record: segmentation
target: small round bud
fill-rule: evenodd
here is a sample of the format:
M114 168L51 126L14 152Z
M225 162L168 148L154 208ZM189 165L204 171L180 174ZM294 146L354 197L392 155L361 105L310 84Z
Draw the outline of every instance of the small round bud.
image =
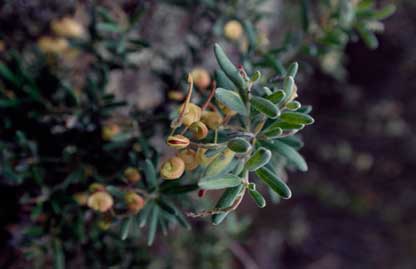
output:
M179 101L183 100L185 97L184 93L180 91L174 90L172 90L168 92L168 97L170 100Z
M181 149L185 148L190 144L190 140L186 137L182 135L172 135L174 136L169 136L167 139L167 144L172 147L177 149Z
M208 88L211 82L211 78L209 73L206 69L200 68L196 68L191 71L191 75L194 83L199 89L204 89Z
M206 125L202 122L200 121L196 121L198 122L194 122L189 128L189 130L192 134L195 139L200 140L205 138L208 134L208 129Z
M89 197L87 202L88 206L89 207L96 211L101 212L105 212L112 208L113 204L113 200L112 196L108 193L103 191L99 191L94 193Z
M92 183L89 187L89 191L92 193L101 191L105 191L106 190L104 185L99 183Z
M185 170L190 171L191 171L197 168L199 164L196 152L194 150L188 149L184 149L186 150L182 150L178 155L184 162L185 164Z
M232 21L227 22L224 27L224 36L229 39L234 41L239 39L242 35L243 34L243 30L242 26L240 22L236 20L230 20Z
M75 38L80 38L84 36L85 32L84 27L78 22L72 18L66 17L59 20L56 20L52 21L51 26L52 31L57 35L62 37Z
M187 106L183 116L182 121L185 126L189 126L193 123L200 120L202 111L200 107L192 103L189 103ZM182 105L179 110L179 112L182 110L183 106L184 105Z
M73 195L73 198L79 205L84 206L87 204L88 198L88 194L84 192L78 192Z
M63 38L59 38L44 36L46 37L41 37L37 42L37 44L40 50L45 53L56 54L60 54L66 52L69 48L69 44L67 40Z
M223 120L223 118L219 113L211 111L204 111L202 114L201 121L207 125L210 129L216 129L222 124Z
M141 175L137 168L131 167L129 167L124 170L124 177L131 183L135 183L141 180Z
M108 141L110 140L121 132L119 125L112 123L104 126L102 130L102 136L103 140Z
M185 164L183 160L181 158L177 157L172 157L163 163L160 172L162 178L169 180L177 179L181 177L184 172L185 168Z
M128 211L132 213L136 214L144 207L145 203L144 199L141 196L134 192L130 191L125 194L124 199L127 205Z

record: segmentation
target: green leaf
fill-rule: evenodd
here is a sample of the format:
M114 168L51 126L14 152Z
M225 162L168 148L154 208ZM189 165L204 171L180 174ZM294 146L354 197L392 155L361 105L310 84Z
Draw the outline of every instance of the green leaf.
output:
M301 103L297 101L293 101L289 103L286 106L286 108L293 111L297 110L301 107Z
M176 215L176 209L169 204L172 204L164 199L160 198L158 199L156 199L156 203L158 204L161 209L168 213L172 215Z
M222 70L215 70L214 77L215 78L217 87L231 90L235 90L237 88L235 84L228 78Z
M266 99L270 100L272 103L277 104L278 104L284 100L286 96L285 92L282 90L277 90L276 92L272 93L272 94L267 96Z
M248 190L251 197L255 202L258 207L263 208L266 206L266 201L262 195L261 193L256 190L248 189L250 190Z
M292 195L291 191L284 181L280 179L277 175L270 170L264 167L262 167L255 172L258 177L267 185L283 198L285 199L289 199Z
M290 98L292 95L293 88L295 84L294 81L293 77L289 76L290 77L286 77L283 82L283 91L285 92L286 98Z
M152 162L148 159L146 159L144 165L144 170L146 181L149 187L149 189L152 189L157 188L157 182L156 171L154 166Z
M123 240L127 239L130 229L131 226L134 220L133 216L127 217L129 218L124 219L121 225L121 239Z
M371 49L375 49L377 48L379 44L377 38L374 33L369 30L364 24L358 24L356 28L358 32L358 33L367 47Z
M198 189L198 185L196 184L189 184L181 185L176 181L165 181L167 182L165 185L165 182L161 184L160 191L162 193L172 195L177 195L186 193L194 191Z
M285 111L280 115L280 119L286 122L293 124L300 124L309 125L314 123L314 119L310 116L306 114L300 113L299 112Z
M273 123L264 131L264 132L278 128L280 128L283 130L299 130L305 127L304 126L303 124L298 124L290 123L282 121L278 121Z
M287 72L288 74L288 76L290 76L294 78L295 78L298 71L298 64L299 63L296 62L292 63L289 67Z
M246 33L249 45L249 49L251 50L255 49L256 45L256 35L255 28L252 23L248 20L244 20L243 23L243 25L245 32Z
M255 171L260 168L267 164L270 160L272 156L272 155L271 151L263 147L261 147L256 150L256 151L250 158L246 163L246 166L247 170L251 171Z
M245 153L249 151L251 147L250 143L245 139L238 137L229 141L227 145L229 149L230 149L235 152L240 153Z
M230 165L231 165L234 158L235 154L233 151L229 150L224 150L226 151L221 152L208 166L205 172L205 176L209 177L210 176L216 176L221 174L228 169Z
M304 159L296 150L282 142L278 140L274 140L273 142L267 142L263 141L260 143L267 148L278 153L286 158L289 162L301 171L307 171L308 167L305 160Z
M261 78L261 74L260 71L256 71L250 78L251 83L252 82L255 82Z
M1 77L6 80L13 84L16 87L20 86L18 85L20 84L18 79L8 67L2 63L0 63L0 77Z
M262 134L269 138L276 138L282 135L283 131L280 127L277 127L273 128L267 128L266 130L262 131Z
M243 189L243 185L241 183L241 185L234 187L226 189L218 201L215 207L216 208L226 208L231 206L237 198L240 193ZM225 218L228 214L228 212L226 213L222 213L216 214L212 216L212 221L214 225L219 225Z
M229 175L215 176L209 177L205 177L200 180L198 184L201 189L210 190L221 189L233 187L240 185L242 183L242 179L234 175L230 174Z
M253 96L252 96L251 100L251 104L253 108L269 117L270 118L276 118L280 115L280 111L277 106L267 99L261 97Z
M215 95L218 100L219 101L229 108L244 116L248 115L246 107L243 102L240 96L240 95L233 91L224 89L222 88L217 88L216 91Z
M241 89L245 88L245 82L243 78L241 76L238 70L232 63L226 55L225 53L219 44L215 44L214 47L214 52L218 63L221 68L227 76L237 87Z
M379 10L374 13L373 18L375 20L382 20L389 17L396 12L396 7L394 4L390 4L386 6Z
M53 254L53 258L54 268L57 269L64 269L65 267L65 260L64 253L63 251L61 242L57 239L54 239L52 245Z
M150 215L148 236L148 240L147 242L148 246L151 246L153 244L155 237L157 229L159 218L159 211L160 211L158 206L154 206L152 210Z

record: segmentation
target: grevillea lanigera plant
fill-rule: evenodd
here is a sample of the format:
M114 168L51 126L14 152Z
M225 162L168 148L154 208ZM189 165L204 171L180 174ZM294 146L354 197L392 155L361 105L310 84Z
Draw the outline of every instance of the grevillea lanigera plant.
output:
M278 198L289 199L293 194L281 174L286 165L302 171L307 171L307 164L298 152L301 142L295 134L315 121L309 114L311 107L302 105L297 99L298 91L295 80L299 64L293 62L288 68L287 75L268 85L258 70L249 76L242 66L236 67L226 55L220 45L216 44L213 49L220 68L215 73L215 78L208 93L199 104L192 102L194 79L192 75L188 75L188 91L184 102L179 106L171 123L171 130L166 140L167 145L175 149L175 155L164 160L157 171L158 162L149 156L141 163L145 174L144 179L136 168L130 167L125 170L124 177L128 184L124 189L92 183L86 203L89 207L103 214L101 226L109 226L115 218L122 218L121 233L122 238L126 238L134 221L138 219L141 226L149 225L148 243L152 244L159 225L165 229L170 221L175 221L187 228L190 227L184 214L174 205L170 195L183 196L188 192L199 190L199 197L205 196L206 191L217 190L224 190L215 207L193 212L187 212L186 215L193 218L211 216L213 224L220 224L230 212L237 208L247 193L259 207L266 207L266 200L256 188L256 183L265 184ZM113 196L121 199L121 204L114 206Z
M171 124L172 130L166 141L168 145L178 150L177 155L166 160L161 167L160 176L167 180L183 180L185 171L190 174L189 178L198 184L200 197L210 190L225 190L214 208L187 214L191 217L212 216L213 224L219 224L232 211L238 207L247 192L259 207L266 207L266 200L256 188L255 177L283 199L289 199L292 194L290 188L280 176L282 167L276 164L282 159L288 164L302 171L307 171L307 164L292 144L299 142L292 136L315 120L308 114L311 109L297 101L297 88L294 79L298 69L298 63L291 64L285 77L280 78L281 82L273 84L264 84L259 70L250 75L246 73L243 66L237 67L233 65L220 46L216 43L214 50L220 69L216 71L215 80L212 84L210 92L203 103L199 105L192 102L193 82L192 76L188 77L189 88L186 100L180 107L177 116Z

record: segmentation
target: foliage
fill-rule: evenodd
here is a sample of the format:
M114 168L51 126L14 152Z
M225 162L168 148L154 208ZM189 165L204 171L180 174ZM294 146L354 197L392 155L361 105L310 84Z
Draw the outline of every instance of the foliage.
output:
M377 11L372 1L321 1L314 7L306 0L285 5L285 10L299 10L301 23L288 19L295 26L282 30L283 39L271 42L259 26L260 21L275 15L260 9L264 1L172 1L162 3L189 11L197 8L198 12L190 16L199 20L207 19L214 30L206 35L193 28L189 34L197 37L199 42L186 44L192 57L190 66L185 64L188 59L172 59L154 48L154 53L165 59L167 64L163 69L150 70L171 89L182 83L184 75L203 58L200 54L203 46L211 46L216 39L237 50L239 66L235 66L219 44L214 45L214 54L219 66L212 75L205 69L194 69L189 76L186 97L176 98L184 102L177 106L173 97L160 107L144 111L128 106L128 100L118 100L108 89L111 73L118 70L142 70L149 68L135 61L135 56L146 50L152 50L152 44L139 35L136 27L145 27L152 5L139 5L121 21L111 10L99 5L87 6L89 23L85 28L69 16L51 21L51 35L39 37L37 42L15 47L4 35L0 48L6 47L0 63L0 155L2 184L16 187L23 194L20 199L23 234L17 244L23 246L28 258L41 268L52 255L55 268L63 268L71 256L84 249L83 264L99 268L105 265L118 265L125 267L150 263L149 254L140 248L140 255L125 256L126 251L139 248L143 241L151 246L159 233L165 234L177 224L186 229L192 228L185 214L191 217L212 216L213 224L220 224L228 214L237 208L247 192L258 207L265 207L267 198L256 188L256 182L267 186L272 201L290 198L292 194L285 176L285 169L307 171L307 164L298 151L304 145L298 132L315 120L309 115L312 107L303 105L297 100L298 90L295 80L299 68L316 61L339 77L340 62L331 63L333 54L340 58L349 40L360 36L371 49L378 45L374 32L382 28L380 21L395 11L391 5ZM156 126L162 126L168 145L176 149L175 155L150 141L159 135ZM210 190L224 190L215 206L196 197L195 192L202 198ZM155 111L162 111L162 116L155 116Z

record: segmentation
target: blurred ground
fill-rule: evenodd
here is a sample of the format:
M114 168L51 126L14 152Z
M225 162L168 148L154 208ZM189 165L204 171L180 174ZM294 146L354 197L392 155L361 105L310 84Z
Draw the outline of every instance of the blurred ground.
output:
M368 51L362 43L350 44L347 51L348 57L347 67L349 75L348 84L340 83L317 71L302 88L301 102L313 104L313 115L317 120L313 128L307 128L304 133L305 146L303 150L311 170L307 174L292 173L289 179L294 191L294 198L282 204L255 211L254 224L255 230L245 245L256 261L259 268L307 268L311 269L360 268L416 268L416 220L415 215L416 195L415 168L416 162L416 94L416 50L414 46L416 37L416 7L409 2L391 18L386 21L386 31L380 38L380 48L375 51Z

